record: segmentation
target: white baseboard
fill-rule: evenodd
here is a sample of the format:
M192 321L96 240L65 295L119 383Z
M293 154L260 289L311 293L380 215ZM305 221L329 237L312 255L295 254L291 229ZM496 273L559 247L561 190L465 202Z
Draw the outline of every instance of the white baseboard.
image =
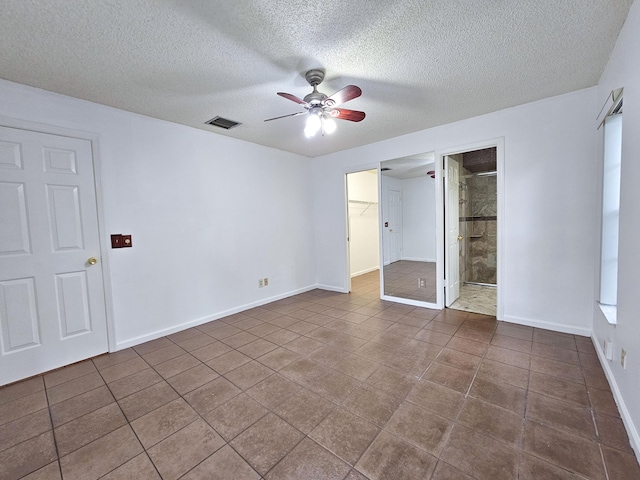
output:
M357 272L351 274L351 278L375 271L380 269L380 267L378 266L377 266Z
M340 287L328 285L321 284L317 284L312 288L314 288L341 293L349 293L348 289L344 287Z
M434 263L437 261L434 259L423 258L411 257L404 257L400 259L403 260L408 261L425 262L430 263Z
M260 306L285 298L310 291L317 288L326 289L330 289L319 285L312 285L306 287L263 299L254 302L199 318L164 329L156 331L126 340L117 343L116 351L120 350L153 340L215 320Z
M549 322L508 315L505 315L502 321L544 329L565 333L583 336L590 337L592 332L591 328L585 327L579 327L553 322Z
M609 362L606 358L600 341L594 332L591 337L593 343L600 362L602 366L611 389L615 401L617 405L622 419L629 437L630 443L634 451L639 462L640 462L640 435L633 421L617 383Z

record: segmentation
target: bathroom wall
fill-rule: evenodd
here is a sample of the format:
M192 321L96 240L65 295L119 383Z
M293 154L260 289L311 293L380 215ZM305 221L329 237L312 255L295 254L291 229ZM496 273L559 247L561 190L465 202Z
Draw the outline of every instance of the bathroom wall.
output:
M467 224L466 281L481 283L496 284L497 280L497 216L496 175L486 176L472 175L466 179L467 189L466 195L468 215L465 220Z

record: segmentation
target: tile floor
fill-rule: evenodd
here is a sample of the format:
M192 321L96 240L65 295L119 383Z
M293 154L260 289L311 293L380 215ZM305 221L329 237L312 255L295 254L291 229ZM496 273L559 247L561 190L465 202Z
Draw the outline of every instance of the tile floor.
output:
M453 309L495 316L497 308L497 291L496 287L470 284L464 284L460 286L460 297L449 307Z
M416 300L432 303L437 303L436 262L425 262L401 260L384 266L384 280L385 286L384 291L386 295ZM425 287L419 287L418 281L419 277L425 279ZM374 274L379 276L379 272L372 272L361 276L366 278ZM379 282L379 278L374 278L375 281Z
M0 389L0 479L61 479L296 479L491 480L510 479L639 479L640 470L590 339L496 322L494 318L452 310L434 311L380 301L376 285L356 282L355 292L347 295L315 290L112 354L105 355Z

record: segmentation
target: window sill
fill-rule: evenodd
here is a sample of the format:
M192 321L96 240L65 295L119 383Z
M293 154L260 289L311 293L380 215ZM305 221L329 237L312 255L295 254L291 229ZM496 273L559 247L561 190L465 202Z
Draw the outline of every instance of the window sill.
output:
M599 306L607 321L611 325L617 325L617 305L607 305L599 303Z

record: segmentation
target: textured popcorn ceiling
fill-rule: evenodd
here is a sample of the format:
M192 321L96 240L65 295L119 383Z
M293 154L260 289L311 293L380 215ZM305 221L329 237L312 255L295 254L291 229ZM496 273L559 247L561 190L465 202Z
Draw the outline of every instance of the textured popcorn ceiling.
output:
M1 78L309 156L322 155L595 85L606 63L631 4L632 0L326 0L322 1L282 0L1 0L0 78ZM307 139L303 135L304 117L295 117L264 123L263 119L301 111L298 105L276 95L279 90L302 97L312 90L300 74L313 67L326 68L327 77L319 89L328 95L348 84L360 85L364 93L344 107L366 111L367 117L360 123L340 121L334 135ZM228 132L202 124L217 115L244 123Z

